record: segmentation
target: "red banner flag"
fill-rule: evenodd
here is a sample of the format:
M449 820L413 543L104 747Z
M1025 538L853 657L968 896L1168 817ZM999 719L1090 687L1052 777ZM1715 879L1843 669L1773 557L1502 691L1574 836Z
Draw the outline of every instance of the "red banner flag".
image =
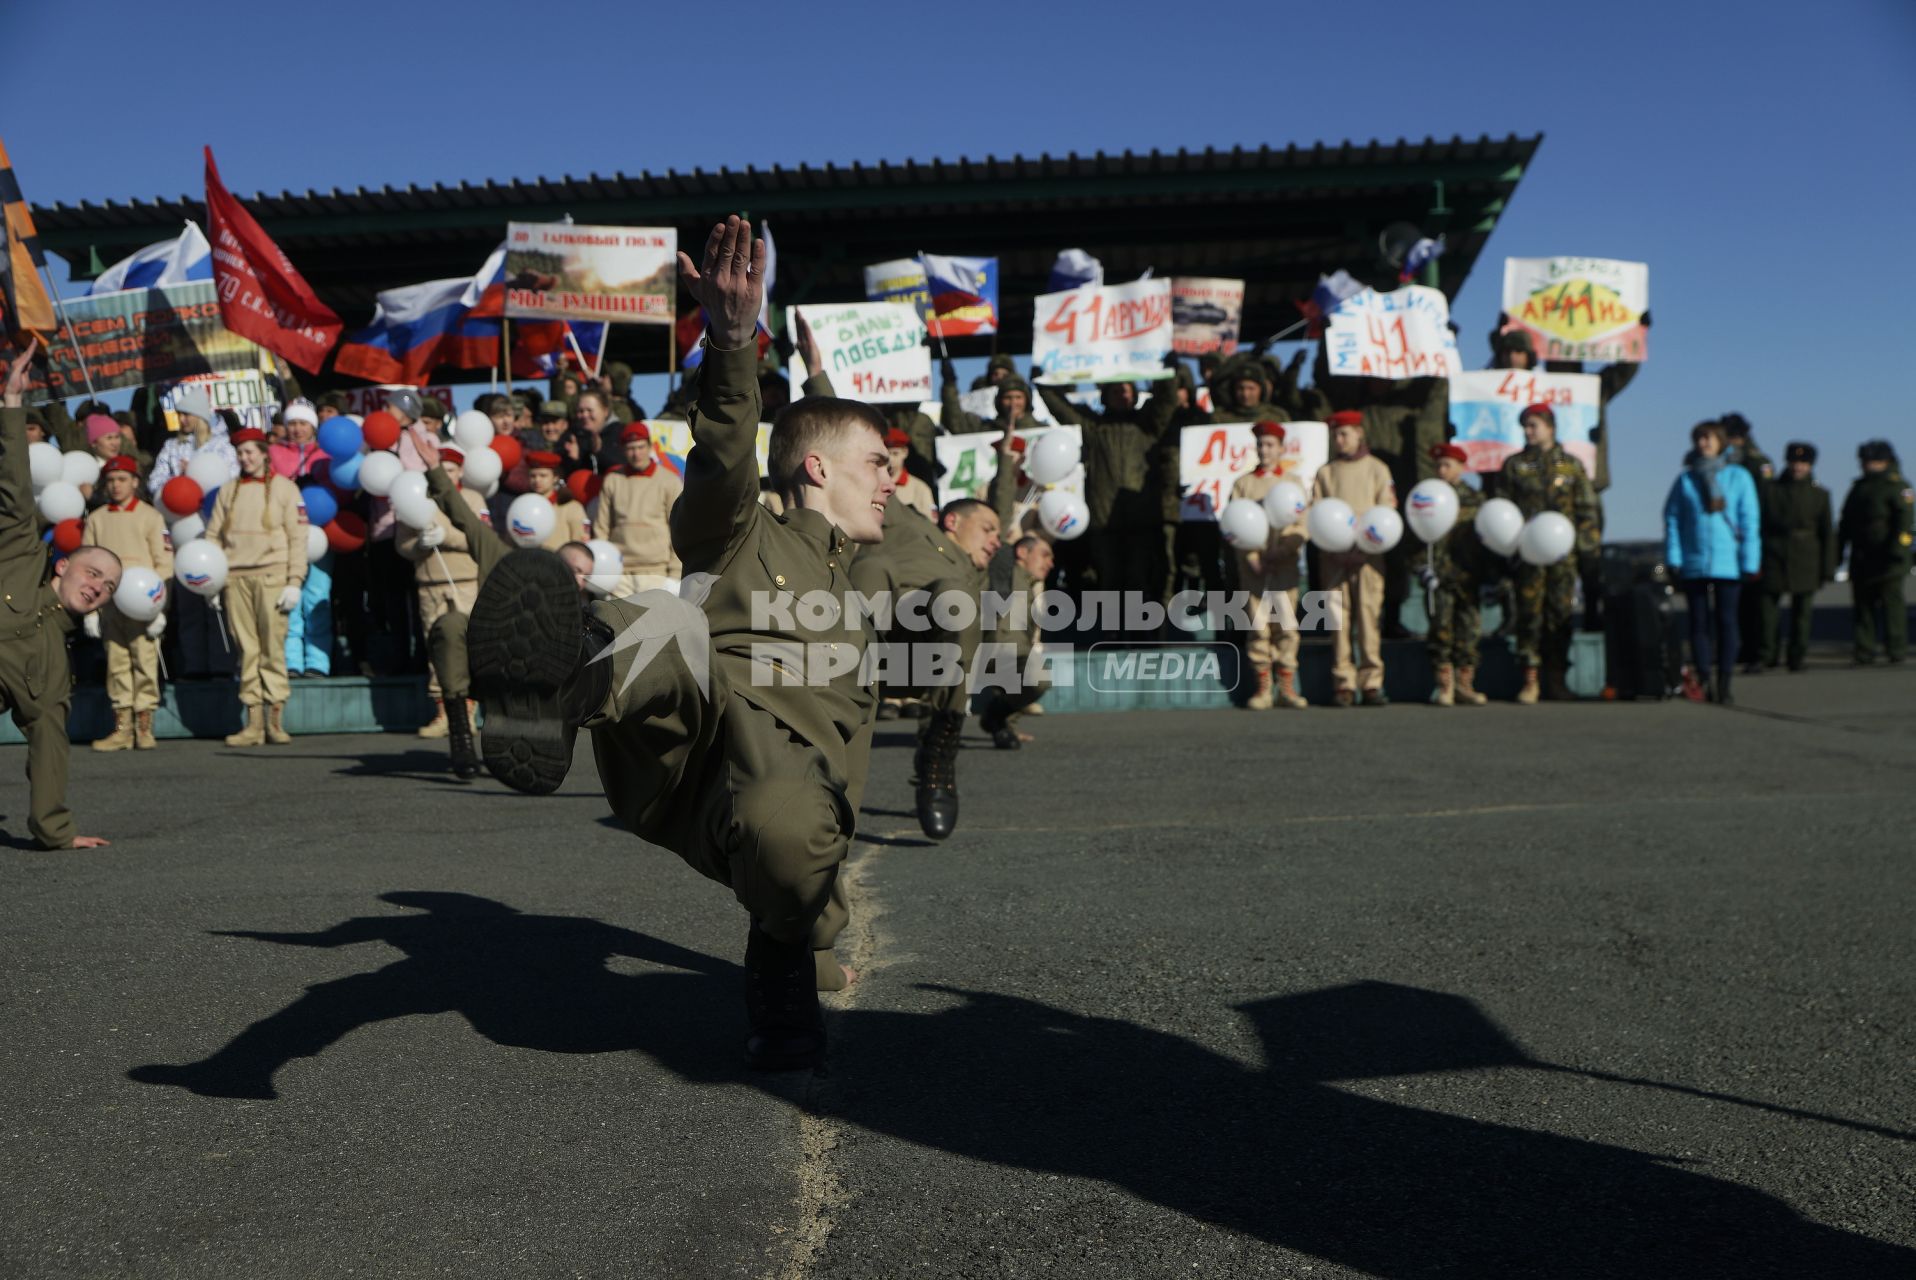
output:
M307 371L317 373L344 328L338 316L321 301L284 254L221 182L210 147L205 148L206 207L214 271L223 322L230 331L253 341Z

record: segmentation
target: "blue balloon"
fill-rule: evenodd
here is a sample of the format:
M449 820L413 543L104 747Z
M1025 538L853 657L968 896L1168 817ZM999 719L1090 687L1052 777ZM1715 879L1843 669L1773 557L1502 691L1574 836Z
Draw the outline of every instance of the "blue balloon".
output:
M349 418L342 415L330 419L319 428L317 439L320 448L337 462L342 462L358 454L364 445L362 429Z
M217 488L206 493L204 497L200 513L202 519L209 519L217 502L219 490Z
M308 485L301 490L302 498L307 511L308 521L314 525L323 526L331 522L338 513L338 502L329 490L319 485Z
M343 492L358 488L360 483L358 478L363 454L355 453L342 458L336 458L331 469L330 481L333 486Z

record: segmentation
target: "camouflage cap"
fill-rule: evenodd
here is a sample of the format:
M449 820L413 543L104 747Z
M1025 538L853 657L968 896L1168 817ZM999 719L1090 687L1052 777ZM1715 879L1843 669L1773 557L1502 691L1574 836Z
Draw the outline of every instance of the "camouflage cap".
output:
M559 419L569 418L570 411L564 400L548 399L539 404L534 413L535 418L542 420Z

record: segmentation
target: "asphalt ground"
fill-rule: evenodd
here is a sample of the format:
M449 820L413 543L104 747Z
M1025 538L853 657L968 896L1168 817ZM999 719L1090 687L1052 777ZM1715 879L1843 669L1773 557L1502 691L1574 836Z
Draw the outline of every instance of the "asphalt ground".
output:
M560 795L536 800L443 773L444 747L400 736L314 737L265 751L169 741L151 753L75 756L73 795L82 828L117 840L101 854L0 851L0 1079L0 1274L11 1276L1311 1277L1892 1277L1916 1274L1916 788L1916 671L1823 666L1741 680L1737 708L1663 703L1047 716L1024 752L994 752L974 731L959 766L964 815L952 842L928 846L910 814L908 727L883 726L854 865L855 919L840 948L864 977L832 1006L833 1058L817 1075L754 1076L741 1068L743 916L723 889L610 825L587 751ZM23 748L0 750L6 831L24 830Z

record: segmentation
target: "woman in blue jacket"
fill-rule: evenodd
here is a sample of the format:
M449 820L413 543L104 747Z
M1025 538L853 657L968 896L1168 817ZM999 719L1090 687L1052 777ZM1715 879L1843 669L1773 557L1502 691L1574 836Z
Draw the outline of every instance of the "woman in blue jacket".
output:
M1665 503L1666 564L1679 580L1688 602L1693 660L1697 675L1716 702L1729 704L1731 674L1738 647L1738 601L1742 582L1758 577L1761 562L1760 509L1754 481L1747 469L1725 459L1725 434L1715 422L1695 426L1691 434L1693 448ZM1710 685L1714 631L1715 683Z

